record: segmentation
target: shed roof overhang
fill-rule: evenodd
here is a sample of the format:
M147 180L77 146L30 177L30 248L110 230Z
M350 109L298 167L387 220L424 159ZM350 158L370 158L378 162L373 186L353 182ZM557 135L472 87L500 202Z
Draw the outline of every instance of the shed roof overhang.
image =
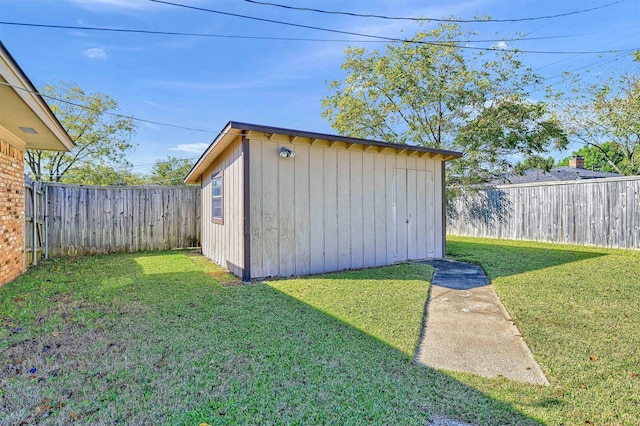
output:
M70 151L74 146L73 141L38 92L34 86L2 43L0 41L0 100L0 139L23 151L27 149L35 149L61 151Z
M294 143L298 140L304 139L313 145L319 141L326 141L328 146L338 143L345 144L347 148L357 145L368 151L387 152L408 155L416 154L443 161L453 160L462 156L460 152L386 142L366 139L356 138L320 133L246 123L230 121L218 135L201 156L191 170L185 179L185 183L190 184L198 183L201 176L209 166L234 140L238 136L254 133L262 133L268 139L273 139L275 135L282 135L288 137L290 141Z

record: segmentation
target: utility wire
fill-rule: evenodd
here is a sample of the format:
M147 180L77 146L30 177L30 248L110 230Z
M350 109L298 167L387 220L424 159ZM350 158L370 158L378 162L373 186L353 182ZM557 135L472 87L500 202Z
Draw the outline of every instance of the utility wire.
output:
M20 26L29 27L55 29L64 29L94 31L147 34L156 35L170 35L200 37L237 39L275 40L284 41L300 41L323 42L343 42L352 43L357 42L352 39L331 39L309 38L276 37L270 36L253 36L231 35L204 33L196 33L131 29L107 27L93 27L66 25L29 23L23 22L0 21L0 25ZM489 39L455 40L446 41L449 43L494 42L499 42L501 41L508 42L542 40L568 38L595 34L598 32L587 33L537 37L532 37ZM388 40L357 40L358 43L362 42L375 43L388 42Z
M328 39L306 38L275 37L271 36L253 36L231 35L218 34L196 33L182 32L160 31L132 29L101 27L93 27L64 25L42 24L19 22L0 21L0 25L5 25L44 28L59 29L67 29L93 31L132 33L160 35L170 35L199 37L220 38L243 39L271 40L294 41L340 42L353 42L353 40L343 39ZM383 42L383 40L361 40L357 42Z
M104 114L121 118L124 118L146 123L159 125L193 131L208 133L219 133L212 130L188 127L169 123L155 121L122 114L105 111ZM7 86L46 98L81 108L87 110L96 112L94 109L85 105L69 101L35 91L29 90L22 87L16 86L9 83L0 81L0 84Z
M253 0L243 0L246 2L259 5L277 7L292 10L303 11L335 15L343 15L355 17L384 19L389 20L405 20L421 22L427 21L442 22L471 23L507 23L542 20L569 16L593 11L609 7L616 4L621 3L626 0L619 0L600 6L558 14L534 17L507 19L448 19L440 18L406 17L396 17L383 15L367 14L363 14L340 11L330 11L321 9L298 7L268 2Z
M444 41L440 42L406 39L374 35L307 25L245 15L183 4L162 0L147 0L151 2L205 12L269 23L294 27L348 35L371 38L378 40L383 40L389 42L398 42L446 47L451 47L455 42ZM490 51L500 51L543 54L595 54L625 52L639 50L640 48L627 49L621 50L597 51L585 52L587 51L544 51L513 49L504 49L497 47L480 47L460 45L455 46L462 49Z

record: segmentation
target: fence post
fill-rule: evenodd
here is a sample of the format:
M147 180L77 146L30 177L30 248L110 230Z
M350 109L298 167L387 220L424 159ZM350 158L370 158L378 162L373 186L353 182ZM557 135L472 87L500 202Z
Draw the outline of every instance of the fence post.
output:
M44 214L43 221L44 219L43 230L43 257L46 261L48 258L48 192L49 185L43 184L44 197L43 202Z
M32 197L32 230L33 234L32 241L32 264L37 266L37 204L37 196L36 192L37 190L36 186L37 182L33 181L31 185Z

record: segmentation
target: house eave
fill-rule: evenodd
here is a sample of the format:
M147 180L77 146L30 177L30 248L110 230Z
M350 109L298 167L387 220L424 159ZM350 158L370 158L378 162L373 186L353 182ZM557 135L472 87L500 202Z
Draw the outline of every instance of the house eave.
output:
M0 41L0 94L3 101L0 107L0 125L8 142L13 144L21 145L22 149L38 149L60 151L69 151L74 148L74 142L49 107L32 83L2 43ZM25 129L33 129L32 133L26 133ZM18 144L16 140L22 141Z

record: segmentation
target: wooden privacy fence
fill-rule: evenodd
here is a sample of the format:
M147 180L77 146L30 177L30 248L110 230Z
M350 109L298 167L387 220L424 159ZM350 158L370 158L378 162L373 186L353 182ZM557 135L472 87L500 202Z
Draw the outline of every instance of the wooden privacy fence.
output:
M534 184L502 185L477 191L466 191L462 196L450 201L448 208L447 232L452 235L485 237L565 243L606 247L640 249L640 176L628 177L584 180L567 182L549 182Z
M107 187L44 183L46 236L45 253L51 256L158 250L199 246L200 236L200 187L171 187L149 186L125 187Z
M25 231L24 235L25 251L24 249L26 265L37 264L39 260L46 256L46 234L45 229L46 207L43 184L39 182L32 181L28 176L25 176L25 201L24 205L25 215Z

